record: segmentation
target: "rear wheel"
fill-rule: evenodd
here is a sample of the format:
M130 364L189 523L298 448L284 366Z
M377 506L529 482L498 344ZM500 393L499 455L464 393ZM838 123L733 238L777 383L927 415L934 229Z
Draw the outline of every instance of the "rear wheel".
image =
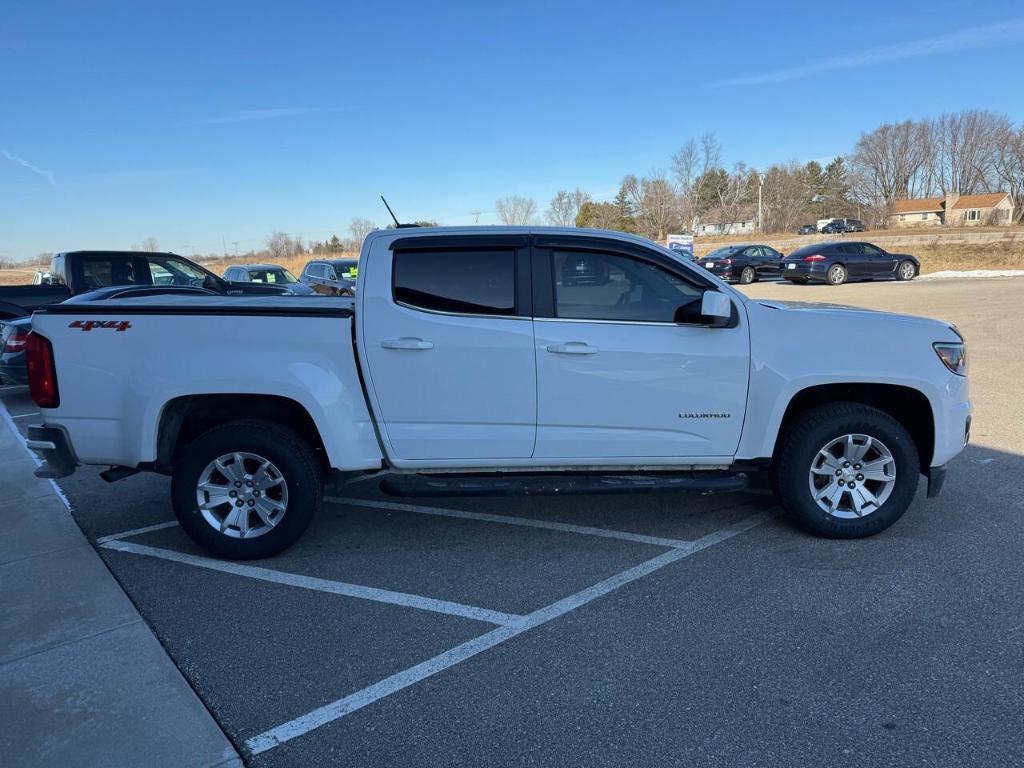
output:
M831 285L842 285L847 281L848 273L844 265L840 264L834 264L828 270L826 278L827 282Z
M195 542L213 554L226 559L249 559L269 557L284 550L302 535L320 506L322 493L322 472L311 446L291 429L272 422L238 421L215 427L201 435L181 451L181 458L176 462L172 483L172 501L176 516L182 527Z
M871 407L855 403L834 403L812 409L797 417L782 437L773 464L773 485L784 508L808 531L831 538L860 538L875 534L890 526L904 514L916 492L920 468L916 446L907 430L888 414Z
M916 276L917 272L916 266L910 261L903 261L897 266L896 275L897 280L902 281L910 281Z
M756 273L753 267L747 266L742 269L739 278L739 283L745 285L753 283L756 278Z

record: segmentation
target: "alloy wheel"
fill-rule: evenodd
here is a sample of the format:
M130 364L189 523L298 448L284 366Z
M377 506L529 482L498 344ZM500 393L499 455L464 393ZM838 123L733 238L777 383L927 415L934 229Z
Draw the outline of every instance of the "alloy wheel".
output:
M821 448L812 461L808 479L810 493L818 507L831 516L847 519L864 517L878 510L891 495L896 483L896 464L893 455L886 445L876 438L863 434L846 434L832 440Z
M218 532L231 538L250 539L263 535L278 525L287 511L288 499L288 485L282 473L271 461L257 454L244 452L233 452L219 457L210 462L199 476L196 488L196 502L203 519Z

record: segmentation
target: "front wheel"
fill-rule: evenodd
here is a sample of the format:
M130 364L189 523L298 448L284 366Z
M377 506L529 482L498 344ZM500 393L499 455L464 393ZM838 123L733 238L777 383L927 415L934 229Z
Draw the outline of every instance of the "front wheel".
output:
M840 264L835 264L830 267L827 273L827 282L831 285L837 286L845 283L848 277L848 273L845 267Z
M264 558L279 553L295 542L307 528L322 502L322 472L316 456L307 441L290 429L275 423L255 421L235 421L215 427L204 433L183 449L174 469L172 481L172 504L180 525L195 542L214 555L230 560Z
M911 261L903 261L898 266L896 272L896 278L900 281L910 281L916 276L917 272L916 266Z
M807 531L830 538L860 538L873 535L889 527L905 513L915 495L920 469L917 448L911 436L901 424L884 412L862 404L844 402L823 405L799 415L780 438L772 470L773 485L782 505Z
M754 282L756 277L756 272L752 267L748 266L742 269L739 278L739 283L743 285L748 285Z

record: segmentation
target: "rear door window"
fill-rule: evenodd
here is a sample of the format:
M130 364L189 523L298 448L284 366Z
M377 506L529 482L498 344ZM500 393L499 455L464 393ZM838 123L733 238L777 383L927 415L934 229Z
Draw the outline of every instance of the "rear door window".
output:
M515 314L515 249L473 249L469 250L399 250L395 252L393 266L393 295L396 302L426 310L465 314L510 316Z
M80 266L85 289L90 290L117 285L130 285L149 281L139 281L134 259L131 255L103 254L84 256L80 257Z

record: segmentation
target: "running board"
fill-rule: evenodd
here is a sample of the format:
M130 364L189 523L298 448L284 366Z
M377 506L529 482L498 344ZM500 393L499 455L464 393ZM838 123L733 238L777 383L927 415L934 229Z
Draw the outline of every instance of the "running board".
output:
M703 471L685 474L621 475L555 473L532 474L465 475L456 477L421 474L403 474L390 476L381 481L381 490L389 495L406 497L559 495L582 494L616 494L677 491L722 492L737 491L748 487L747 474L715 471Z

